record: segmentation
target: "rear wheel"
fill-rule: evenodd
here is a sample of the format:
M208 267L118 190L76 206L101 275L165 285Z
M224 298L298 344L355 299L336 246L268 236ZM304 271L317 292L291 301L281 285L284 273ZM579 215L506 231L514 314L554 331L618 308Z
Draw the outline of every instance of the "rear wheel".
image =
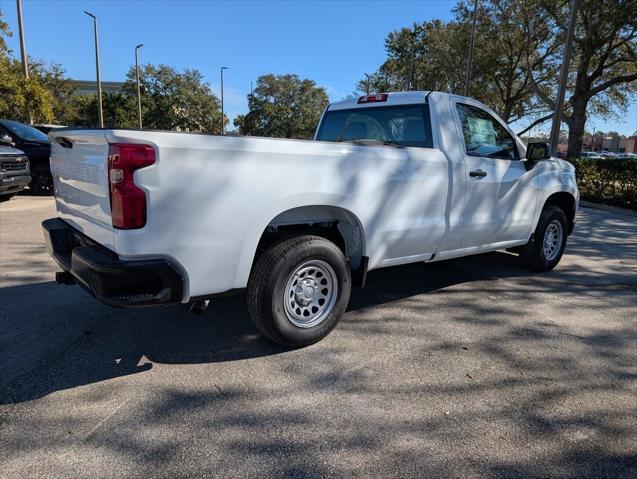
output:
M561 208L552 205L547 207L542 211L534 236L534 241L532 249L525 253L520 254L520 256L526 266L535 271L548 271L553 269L559 262L563 254L566 245L567 237L567 222L565 214Z
M348 303L351 286L350 272L345 256L335 244L323 238L315 236L298 236L274 245L264 252L255 265L248 284L247 297L249 312L252 320L261 333L270 339L285 346L298 347L309 345L323 339L336 326Z
M42 196L53 195L54 192L53 187L53 178L49 167L45 165L38 164L31 166L31 181L29 184L29 189L32 194Z

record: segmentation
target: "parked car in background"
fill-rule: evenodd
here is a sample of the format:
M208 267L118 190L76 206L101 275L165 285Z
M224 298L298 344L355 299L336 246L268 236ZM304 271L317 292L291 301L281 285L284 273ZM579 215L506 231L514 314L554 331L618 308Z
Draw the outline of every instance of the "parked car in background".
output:
M50 168L50 140L44 133L28 125L12 120L0 120L0 145L8 146L17 148L23 151L29 159L31 174L31 180L29 184L30 192L37 195L53 195L53 181Z
M48 135L49 132L54 129L60 128L64 128L67 127L63 125L45 124L34 124L33 127Z
M0 146L0 201L6 201L25 188L31 179L28 159L22 150L6 146Z
M601 157L605 159L615 159L616 155L617 156L614 152L607 151L603 151L601 152L600 153Z
M313 141L250 137L234 137L154 131L70 128L52 131L52 163L58 217L43 222L48 248L62 270L55 278L63 284L78 283L107 305L130 307L190 302L196 310L204 310L210 298L247 289L248 312L258 329L270 339L288 346L303 346L320 340L334 328L347 306L352 284L363 285L368 270L408 263L430 262L502 249L519 253L524 264L535 271L548 271L558 264L574 225L579 197L573 165L552 157L547 143L525 145L493 111L473 99L436 92L404 92L362 96L332 104L324 112Z
M580 158L593 159L602 159L602 156L596 152L582 152L580 156L582 157Z

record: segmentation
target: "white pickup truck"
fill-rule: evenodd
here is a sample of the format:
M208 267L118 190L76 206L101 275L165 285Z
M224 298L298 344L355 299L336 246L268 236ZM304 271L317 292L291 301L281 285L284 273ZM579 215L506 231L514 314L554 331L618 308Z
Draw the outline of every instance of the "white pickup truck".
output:
M537 271L551 270L559 261L573 227L579 200L573 165L550 156L547 144L525 145L492 110L469 98L436 92L408 92L371 95L330 104L323 115L313 141L113 129L58 129L49 133L52 143L51 160L58 216L42 223L49 250L63 271L56 274L59 283L81 285L103 303L125 307L187 303L202 311L212 297L245 291L251 319L265 336L287 346L304 346L324 338L336 325L347 306L352 284L363 287L368 270L414 262L430 262L502 249L518 253L525 264Z

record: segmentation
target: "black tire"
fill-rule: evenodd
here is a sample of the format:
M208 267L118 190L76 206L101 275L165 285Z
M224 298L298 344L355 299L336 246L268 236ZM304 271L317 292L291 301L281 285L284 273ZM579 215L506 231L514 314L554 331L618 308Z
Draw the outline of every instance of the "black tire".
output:
M53 178L50 169L47 165L39 164L31 165L31 181L29 184L29 190L31 194L41 196L50 196L54 194L53 183Z
M558 264L563 254L567 240L567 220L564 211L560 208L553 205L548 205L541 213L533 238L534 240L532 249L528 252L519 254L525 266L532 270L541 272L550 271ZM554 255L547 259L544 246L544 240L547 229L551 225L556 223L557 221L560 225L559 229L561 233L561 244Z
M0 194L0 202L3 202L8 201L13 197L15 196L15 193L10 193L12 194Z
M273 245L262 254L253 268L247 287L247 300L250 317L259 331L273 341L288 347L301 347L315 343L327 336L337 325L348 304L351 287L351 277L347 261L341 250L333 243L321 237L308 235L294 237ZM335 274L335 282L337 289L333 306L324 310L326 315L318 324L307 327L299 327L289 319L284 302L288 281L296 270L309 261L315 261L327 263Z

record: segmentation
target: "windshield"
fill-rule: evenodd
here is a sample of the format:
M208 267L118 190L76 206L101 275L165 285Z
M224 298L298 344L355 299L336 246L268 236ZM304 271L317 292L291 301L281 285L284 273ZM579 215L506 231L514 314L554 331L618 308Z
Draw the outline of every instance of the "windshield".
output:
M49 142L48 136L36 129L27 125L15 121L7 120L1 120L0 124L9 130L15 135L19 137L24 140L41 141Z
M432 147L430 120L428 106L429 105L405 105L357 108L342 110L327 111L324 116L317 137L317 141L340 141L377 143L411 147Z

